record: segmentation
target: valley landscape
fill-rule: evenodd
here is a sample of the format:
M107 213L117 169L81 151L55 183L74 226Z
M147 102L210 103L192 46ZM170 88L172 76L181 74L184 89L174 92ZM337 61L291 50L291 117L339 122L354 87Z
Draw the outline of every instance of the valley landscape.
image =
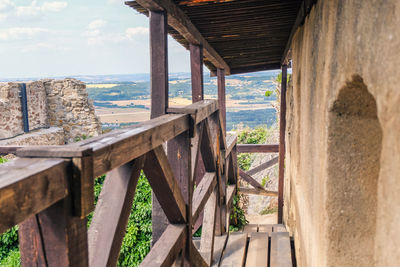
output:
M87 76L73 77L84 81L87 85L88 97L93 100L97 114L101 121L104 129L112 129L134 124L150 119L150 84L149 75L143 74L135 74L133 75L121 75ZM274 91L275 87L275 79L280 71L271 71L240 75L226 76L227 129L228 131L239 128L248 127L252 128L263 125L272 126L276 121L276 112L271 104L277 99L275 93L265 97L265 91ZM169 80L169 106L181 107L191 104L191 86L190 73L175 73L170 75ZM207 74L204 77L204 94L205 99L217 99L217 79Z

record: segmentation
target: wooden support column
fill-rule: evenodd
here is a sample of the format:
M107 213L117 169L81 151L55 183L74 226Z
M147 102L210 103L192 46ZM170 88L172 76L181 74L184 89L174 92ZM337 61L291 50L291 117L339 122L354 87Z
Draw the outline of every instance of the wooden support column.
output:
M167 13L160 11L149 11L150 27L150 59L151 68L150 72L151 110L151 119L165 114L168 106L168 66L167 29L168 26L167 21ZM153 192L152 197L153 204L152 209L152 244L153 246L160 237L168 225L168 221L157 199Z
M176 179L179 184L182 194L186 204L186 219L187 225L186 234L187 240L185 248L183 249L184 253L184 266L190 266L190 258L192 247L191 245L192 241L191 239L192 235L192 207L193 185L191 161L191 141L189 131L186 131L168 142L167 155L168 153L168 159L173 172Z
M192 102L194 103L200 101L204 99L203 76L203 49L201 45L196 45L190 44L190 49L191 69L192 91Z
M27 219L19 225L19 242L21 254L21 266L58 266L62 267L73 266L88 266L88 251L87 228L87 222L86 218L82 219L72 216L71 197L66 198L54 204L45 210Z
M222 125L224 126L225 132L226 130L226 99L225 80L225 71L222 69L217 68L217 75L218 95L218 99L219 109L223 119Z
M287 65L282 65L282 75L281 92L280 115L280 132L279 155L279 173L278 196L278 224L281 224L283 221L283 204L284 198L283 200L284 180L284 174L285 152L285 139L286 117L286 99L287 77Z

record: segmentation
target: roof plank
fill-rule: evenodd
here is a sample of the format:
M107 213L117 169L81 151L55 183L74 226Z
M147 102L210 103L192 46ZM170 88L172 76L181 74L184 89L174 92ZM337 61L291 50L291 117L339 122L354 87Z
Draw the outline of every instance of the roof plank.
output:
M189 43L195 44L202 45L204 50L204 55L216 68L220 68L225 70L228 75L230 74L230 68L223 58L218 54L215 50L202 35L189 18L173 1L169 0L138 0L134 1L130 1L124 2L130 6L132 2L136 2L146 9L154 11L166 11L168 15L168 24L181 34Z

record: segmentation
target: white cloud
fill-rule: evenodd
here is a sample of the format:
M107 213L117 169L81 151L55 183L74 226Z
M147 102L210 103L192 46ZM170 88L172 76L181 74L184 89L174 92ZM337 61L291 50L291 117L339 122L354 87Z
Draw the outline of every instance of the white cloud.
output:
M38 4L36 0L33 0L30 5L24 6L17 6L13 4L13 6L9 8L9 13L11 14L15 14L16 16L25 18L28 17L36 17L42 15L43 15L47 12L58 12L62 10L68 6L68 3L66 2L59 1L45 2L41 5ZM8 2L8 0L0 0L1 1Z
M148 34L149 30L148 28L144 27L136 27L134 28L130 28L126 29L125 33L125 37L128 39L133 39L134 37L135 36L140 35L144 35Z
M88 37L88 41L87 39L89 45L99 45L104 43L105 37L102 31L104 27L107 23L107 21L99 19L95 20L94 20L88 24L87 29L84 35Z
M50 32L46 29L37 27L32 28L30 27L17 27L13 28L10 28L2 30L0 30L0 40L8 41L9 40L31 39L36 36L43 33L47 33Z
M25 46L20 50L24 53L26 53L40 51L50 51L48 50L57 51L66 51L70 50L68 47L58 46L54 44L39 42L40 43L30 44L29 44Z

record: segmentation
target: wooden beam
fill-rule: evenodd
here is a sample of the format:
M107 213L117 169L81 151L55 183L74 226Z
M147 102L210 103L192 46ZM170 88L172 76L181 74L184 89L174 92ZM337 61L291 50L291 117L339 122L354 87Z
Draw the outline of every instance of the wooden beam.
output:
M72 199L68 197L51 206L45 210L29 218L19 225L19 246L21 253L21 262L22 266L53 266L68 267L72 266L85 267L89 266L88 259L87 224L86 218L82 219L78 217L72 216Z
M29 217L42 211L58 201L66 197L69 193L67 176L68 170L68 162L61 159L17 159L0 165L0 234Z
M136 0L141 6L151 11L160 11L164 10L168 15L168 24L182 35L189 43L198 45L202 45L204 50L204 56L217 68L225 69L226 74L229 75L230 73L230 69L228 65L225 61L206 40L190 20L188 16L171 0ZM126 4L129 5L130 1L126 2Z
M279 147L279 172L278 191L279 195L278 196L278 222L279 224L283 222L283 209L284 201L283 197L284 183L284 174L285 152L285 140L286 118L286 99L287 77L287 66L283 64L282 69L282 81L281 85L280 114L280 124Z
M190 52L191 70L191 74L192 96L192 102L194 103L199 101L204 100L204 96L203 73L203 49L201 45L196 45L190 44Z
M278 163L279 159L279 157L275 157L270 160L264 163L263 163L256 167L248 171L247 172L248 175L252 175L256 174L273 166Z
M252 177L246 173L246 172L241 169L239 169L239 173L240 177L251 185L255 188L258 188L262 190L265 190L263 186Z
M143 169L155 195L159 202L170 223L181 223L186 222L186 204L180 189L179 183L175 179L173 172L170 166L162 145L147 153L145 164Z
M172 265L177 257L184 246L186 237L186 225L179 225L169 224L165 231L158 240L140 265L140 266L153 267L168 267Z
M205 168L207 172L215 172L216 170L216 155L212 141L212 137L209 125L207 119L203 122L204 124L202 136L202 140L200 145L200 149Z
M269 145L271 144L238 144L237 147L238 153L274 153L279 152L279 145L277 144Z
M227 145L225 152L225 158L227 158L230 154L234 146L236 145L237 141L237 135L228 134L226 139Z
M221 115L223 121L221 123L226 131L226 99L225 80L225 71L222 69L218 68L217 71L217 80L218 94L218 98L219 108Z
M190 265L191 255L191 248L190 244L191 240L190 238L192 235L191 229L192 221L192 213L193 187L193 183L191 165L192 164L191 157L191 140L189 134L189 130L172 139L167 142L167 154L168 160L180 189L181 192L186 205L186 224L191 227L187 227L187 235L188 239L185 247L182 253L181 262L182 260L185 266Z
M290 241L290 237L288 232L273 232L272 234L271 232L270 265L272 267L293 267L292 260Z
M218 104L217 100L206 99L208 100L203 100L184 107L182 108L178 108L172 107L167 109L168 114L169 113L176 114L188 114L191 116L193 123L194 126L207 118L212 114L218 110Z
M117 168L108 173L98 200L88 234L89 246L90 266L116 266L129 217L135 193L136 187L144 161L144 155L142 157Z
M11 154L15 154L17 150L22 148L24 146L0 146L0 156L5 155Z
M209 172L205 174L203 178L199 184L196 188L193 194L193 208L192 215L193 221L196 221L204 207L208 199L216 185L217 181L216 180L216 176L215 172L211 173L209 173Z
M269 238L268 233L254 232L250 233L250 238L248 248L247 258L246 263L246 267L267 266L268 266L268 255L269 247L268 249L269 243Z
M278 196L278 192L272 191L268 191L264 189L254 188L250 188L240 187L239 189L240 193L247 194L263 196L277 197Z
M167 42L168 33L167 14L162 11L154 12L156 11L150 11L150 66L151 64L150 73L151 113L151 119L165 114L168 106L168 40Z
M206 204L204 209L204 213L201 238L200 252L209 266L213 265L212 264L214 248L214 243L216 226L217 204L218 196L217 189L218 188L214 187L213 191L208 200Z

